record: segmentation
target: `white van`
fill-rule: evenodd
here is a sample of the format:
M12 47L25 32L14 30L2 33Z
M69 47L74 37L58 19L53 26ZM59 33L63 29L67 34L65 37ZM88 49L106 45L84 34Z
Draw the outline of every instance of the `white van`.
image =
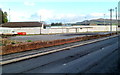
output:
M5 28L1 27L0 28L0 34L17 34L15 30L11 28L7 28L3 27Z

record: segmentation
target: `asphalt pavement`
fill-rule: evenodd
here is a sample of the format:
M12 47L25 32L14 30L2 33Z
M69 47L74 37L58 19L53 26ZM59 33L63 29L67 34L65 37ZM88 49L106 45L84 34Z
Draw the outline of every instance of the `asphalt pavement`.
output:
M118 46L118 37L114 37L114 38L102 41L97 42L95 43L89 44L82 46L77 47L68 49L68 50L61 51L59 52L53 53L46 55L37 57L30 59L17 62L5 65L2 66L2 69L3 73L75 73L88 71L89 69L90 68L94 66L94 64L98 64L98 62L101 62L104 58L105 60L105 57L111 54L116 51L116 50ZM109 62L108 60L107 62Z

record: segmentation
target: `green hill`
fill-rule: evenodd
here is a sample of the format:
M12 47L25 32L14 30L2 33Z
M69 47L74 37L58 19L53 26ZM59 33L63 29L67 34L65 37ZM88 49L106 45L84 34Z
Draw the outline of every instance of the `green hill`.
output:
M77 22L72 25L109 25L110 23L110 19L103 19L102 18L98 19L86 20L81 22ZM118 24L117 23L117 22L114 18L112 21L113 26L114 25Z

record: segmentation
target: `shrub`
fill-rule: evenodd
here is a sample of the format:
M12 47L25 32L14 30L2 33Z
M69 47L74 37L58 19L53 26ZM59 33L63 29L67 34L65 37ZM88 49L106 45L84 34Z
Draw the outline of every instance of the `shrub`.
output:
M17 44L15 42L11 42L11 44Z
M32 40L27 40L27 42L32 42Z

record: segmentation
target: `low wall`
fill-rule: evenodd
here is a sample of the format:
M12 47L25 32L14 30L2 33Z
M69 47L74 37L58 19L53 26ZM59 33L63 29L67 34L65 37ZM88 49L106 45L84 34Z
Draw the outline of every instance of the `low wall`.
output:
M25 27L21 28L7 28L3 27L5 28L0 27L0 34L3 34L1 33L6 34L7 32L7 34L11 33L9 34L17 34L17 32L26 32L28 34L47 34L62 33L72 33L87 32L105 32L110 31L110 26L72 26L68 27L70 26L66 27L68 26L64 27L60 26L62 27L56 27L52 26L54 27L44 29L39 27L29 27L23 28ZM116 31L116 26L112 26L112 31ZM120 31L120 28L118 28L118 31Z
M79 26L65 27L53 27L45 29L41 29L41 33L43 34L47 34L60 33L74 33L87 32L109 32L110 30L110 26L109 25L107 26ZM116 31L116 30L116 26L112 26L112 31ZM119 32L120 30L120 28L117 29Z
M70 43L74 42L87 40L92 39L96 39L102 37L110 36L110 34L105 34L103 35L96 35L86 36L73 38L67 39L63 39L51 41L41 42L43 41L38 41L25 43L12 45L3 46L2 49L2 53L1 51L0 55L3 55L13 53L25 51L37 49L47 47L53 46L60 45L68 43ZM113 36L115 33L112 33Z

